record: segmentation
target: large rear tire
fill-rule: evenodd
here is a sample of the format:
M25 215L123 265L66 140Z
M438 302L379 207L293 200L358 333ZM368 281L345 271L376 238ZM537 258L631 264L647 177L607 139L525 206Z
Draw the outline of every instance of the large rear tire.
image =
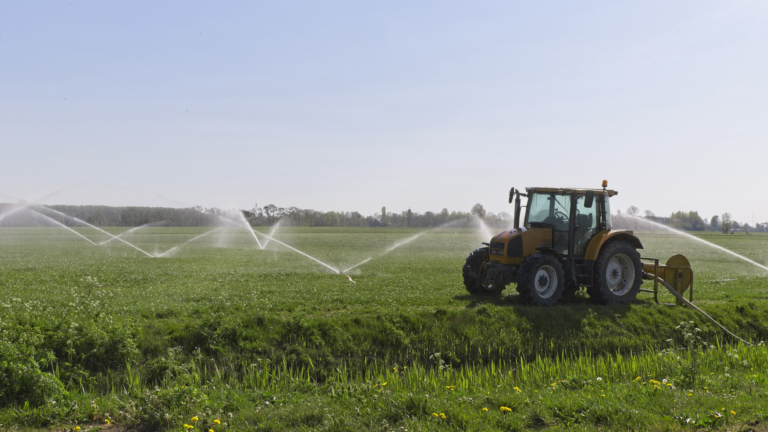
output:
M484 266L489 260L489 248L485 247L474 250L467 258L462 270L463 280L466 289L470 294L492 296L499 296L505 287L498 287L494 286L490 287L484 286L484 282L486 274Z
M594 267L594 284L586 290L594 303L607 305L612 304L624 304L631 303L636 297L639 292L642 281L642 263L639 254L633 245L625 241L615 241L605 246L599 255Z
M521 265L518 270L517 277L517 289L522 299L527 303L538 306L551 306L555 305L563 293L565 277L562 265L556 257L549 254L536 253L528 257Z

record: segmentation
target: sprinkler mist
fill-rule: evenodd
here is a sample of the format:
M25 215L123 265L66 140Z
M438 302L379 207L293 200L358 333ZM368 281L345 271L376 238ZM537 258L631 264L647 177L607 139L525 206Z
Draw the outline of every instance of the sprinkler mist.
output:
M722 251L756 266L764 270L768 271L768 267L765 266L730 250L697 237L687 233L656 222L634 216L628 216L634 219L651 225L657 227L662 228L691 239L706 244L711 247Z
M29 207L37 204L42 201L55 195L61 192L61 190L57 190L33 202L22 204L7 212L0 215L0 222L6 217L10 215L23 210Z
M282 218L273 225L270 231L269 235L270 237L274 237L276 233L282 222ZM266 248L270 240L268 237L267 239L263 244L262 250Z
M221 229L225 227L218 227L201 234L185 242L170 249L163 253L156 255L158 258L166 256L168 254L178 250L186 245Z
M28 210L33 214L38 216L44 218L44 220L48 221L60 227L64 228L81 237L91 243L91 244L96 245L96 243L80 233L56 220L49 217L43 214L33 210Z
M112 234L82 220L65 214L56 210L49 208L45 206L37 206L43 209L50 211L56 214L69 219L77 222L81 224L86 225L99 231L117 240L126 244L143 253L149 257L154 259L154 255L153 255L130 243Z
M247 228L260 249L264 249L264 247L258 238L255 231L248 222L245 217L242 211L238 210L232 210L239 224Z
M489 228L485 223L481 217L472 215L478 221L480 234L482 235L484 240L486 241L490 241L490 239L494 236Z

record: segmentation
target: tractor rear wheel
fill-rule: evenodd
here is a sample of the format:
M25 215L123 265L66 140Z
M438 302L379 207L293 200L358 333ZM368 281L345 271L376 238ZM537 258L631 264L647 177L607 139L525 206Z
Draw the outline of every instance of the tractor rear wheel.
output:
M504 286L499 287L491 286L490 288L484 285L485 277L486 279L485 265L489 260L489 248L483 247L475 250L468 256L462 270L463 279L466 290L471 294L493 296L499 296L504 289Z
M625 241L615 241L605 246L599 255L594 266L594 284L586 290L593 301L600 304L624 304L632 302L636 298L642 283L642 264L639 254L633 245Z
M517 289L522 299L527 303L538 306L551 306L556 304L563 292L565 279L562 265L558 259L552 255L537 253L528 257L521 265L518 270L517 277Z

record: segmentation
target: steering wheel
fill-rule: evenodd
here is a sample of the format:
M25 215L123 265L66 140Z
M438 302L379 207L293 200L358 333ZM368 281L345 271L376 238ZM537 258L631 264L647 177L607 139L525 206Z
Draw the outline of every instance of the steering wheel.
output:
M567 229L568 223L568 218L565 214L558 210L555 210L554 216L549 216L542 221L545 223L551 224L556 229Z

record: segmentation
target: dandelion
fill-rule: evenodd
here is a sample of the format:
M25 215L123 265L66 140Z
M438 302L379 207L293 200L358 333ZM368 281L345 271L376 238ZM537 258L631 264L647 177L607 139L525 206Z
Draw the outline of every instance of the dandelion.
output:
M191 419L192 422L196 422L200 419L196 416L193 416Z
M602 379L601 377L597 377L596 380L597 381L599 382L603 380Z
M218 425L222 424L221 423L219 419L215 419L213 422L214 424Z
M521 389L518 387L514 387L514 390L519 393L521 393Z
M210 430L207 432L216 432L212 429L208 429Z
M446 417L447 416L443 413L440 413L440 418L445 419Z
M388 385L387 384L387 382L385 382L381 385L384 386Z
M438 414L433 412L431 415L434 417L438 417Z
M687 396L689 396L689 397L693 395L692 393L688 393Z
M736 412L734 411L730 411L731 415L736 415Z
M76 431L76 432L81 430L82 429L78 426L73 429Z
M634 380L636 381L640 381L643 379L639 376Z
M483 412L487 412L488 411L487 407L483 407L482 410Z
M501 406L500 409L500 411L505 412L510 412L512 411L511 408L505 406Z
M110 420L109 419L105 419L105 422L108 426L110 424Z
M185 424L184 427L187 429L192 429L195 427L192 425Z

